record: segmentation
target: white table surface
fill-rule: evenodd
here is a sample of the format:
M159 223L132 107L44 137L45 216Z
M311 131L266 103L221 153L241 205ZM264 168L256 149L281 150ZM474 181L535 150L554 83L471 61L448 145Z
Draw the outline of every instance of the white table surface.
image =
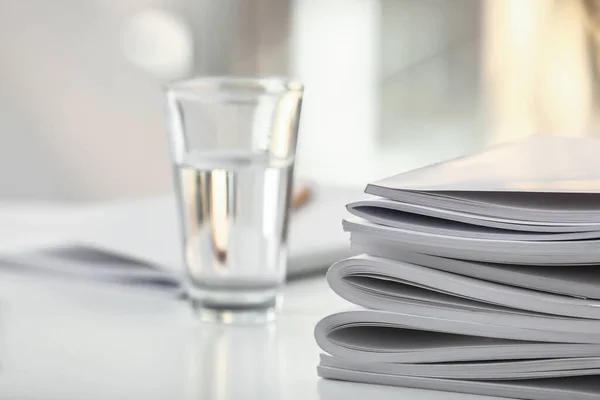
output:
M485 399L479 396L323 380L316 375L319 350L313 338L313 327L322 316L347 308L348 304L334 295L327 286L323 276L292 282L286 289L283 310L274 324L230 326L198 323L185 303L170 293L144 288L35 275L0 266L0 399L29 400L153 399L220 400L256 399L265 400L357 399L466 400ZM0 206L0 222L5 215L18 215ZM7 229L0 224L0 238L8 236Z

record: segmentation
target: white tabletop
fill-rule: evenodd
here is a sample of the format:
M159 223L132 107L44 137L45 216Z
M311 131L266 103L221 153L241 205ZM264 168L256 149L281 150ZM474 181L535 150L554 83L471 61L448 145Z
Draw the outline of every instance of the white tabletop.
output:
M30 400L155 399L216 400L261 399L309 400L314 399L405 399L418 400L457 399L473 400L484 398L477 396L324 380L319 379L316 374L319 351L313 337L313 328L320 318L350 306L329 290L323 276L293 282L286 287L283 309L276 322L265 325L230 326L215 324L202 324L195 319L187 305L172 293L154 289L36 275L32 272L16 271L0 264L0 399ZM9 207L0 208L0 217L12 216L18 226L27 215L39 219L40 215L26 209L20 216ZM51 217L57 213L46 208L45 228L52 230ZM7 224L0 224L0 237L11 237L8 231ZM23 228L24 238L29 230Z
M346 307L345 303L330 292L322 277L289 284L286 292L283 311L275 323L264 325L231 326L200 323L194 319L186 304L169 293L148 289L43 277L3 270L0 274L0 398L81 400L96 399L209 399L213 400L238 399L390 399L477 399L481 397L438 392L321 380L315 374L319 351L314 341L312 331L315 324L324 315Z

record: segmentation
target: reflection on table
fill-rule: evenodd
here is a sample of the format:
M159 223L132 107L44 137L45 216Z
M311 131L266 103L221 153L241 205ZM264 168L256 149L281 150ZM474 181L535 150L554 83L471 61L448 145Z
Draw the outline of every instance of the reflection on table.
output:
M314 325L323 316L349 306L329 290L322 276L293 283L286 288L284 309L276 322L266 325L244 325L230 326L198 323L185 303L169 292L159 292L154 289L59 279L0 268L0 398L36 400L48 399L77 400L116 399L247 400L376 399L475 399L479 397L409 389L319 380L316 374L319 350L313 338Z

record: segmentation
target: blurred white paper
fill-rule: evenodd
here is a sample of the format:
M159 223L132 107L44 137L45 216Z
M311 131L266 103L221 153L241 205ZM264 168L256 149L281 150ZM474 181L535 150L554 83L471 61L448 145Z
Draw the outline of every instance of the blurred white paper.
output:
M155 280L162 285L170 280L175 284L183 269L175 198L169 195L165 196L98 204L76 212L71 218L78 222L74 228L72 223L67 233L63 233L55 245L40 245L36 248L33 244L24 251L10 252L10 256L2 258L14 265L45 272L61 272L72 275L112 281L147 282L151 283ZM333 262L350 255L348 238L341 228L342 218L347 217L345 206L357 194L354 190L314 187L309 201L301 208L294 211L290 219L288 275L292 277L327 269Z
M79 215L78 208L53 203L41 202L18 202L12 201L0 203L0 255L15 254L21 254L43 248L49 248L60 246L70 239L72 230L77 224Z

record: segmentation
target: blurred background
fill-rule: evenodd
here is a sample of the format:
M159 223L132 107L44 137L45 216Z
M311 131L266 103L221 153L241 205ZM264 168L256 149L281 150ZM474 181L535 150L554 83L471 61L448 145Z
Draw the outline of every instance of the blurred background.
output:
M299 78L307 85L300 133L297 174L301 179L362 187L370 180L464 154L487 146L531 134L595 135L597 131L600 15L594 0L85 0L0 0L0 199L91 201L165 193L171 187L161 85L171 80L206 74L287 75Z

